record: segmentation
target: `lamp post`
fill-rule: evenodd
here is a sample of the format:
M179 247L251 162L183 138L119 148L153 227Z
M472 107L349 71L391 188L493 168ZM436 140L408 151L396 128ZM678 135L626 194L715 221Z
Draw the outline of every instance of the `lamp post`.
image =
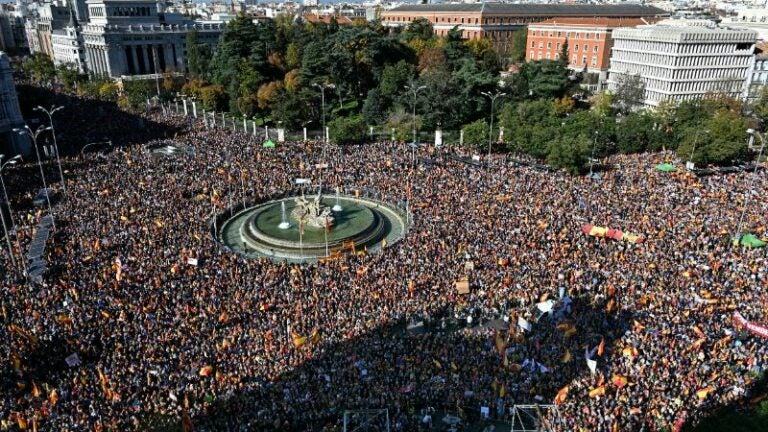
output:
M692 150L689 159L692 168L693 166L693 159L697 143L701 130L697 130L697 131L693 144ZM704 133L709 133L709 130L703 130Z
M56 138L55 131L52 119L52 115L65 107L52 105L50 109L46 109L40 106L33 108L34 111L39 111L44 113L48 116L49 122L49 127L53 136L54 148L56 156L63 192L66 196L66 185L64 177L60 160L60 156Z
M34 132L26 125L22 128L14 128L13 131L21 135L26 134L33 140L33 146L34 146L38 162L38 166L40 170L42 182L44 187L45 196L49 211L52 218L52 227L56 230L55 219L50 200L48 188L45 179L44 171L43 170L37 143L37 139L40 134L50 129L50 127L39 126Z
M755 163L755 167L750 182L748 189L750 191L752 190L756 176L757 176L757 171L760 165L760 160L762 156L765 146L764 135L751 128L747 129L747 133L753 136L757 136L761 142L760 150L757 159ZM733 243L737 243L741 240L742 234L742 227L743 221L747 207L746 196L742 210L737 227L736 237L736 241Z
M416 87L412 80L410 84L405 86L406 91L411 93L413 97L412 110L412 127L413 137L414 153L415 151L415 146L417 145L416 122L416 101L418 92L427 88L425 85L420 86Z
M495 101L498 97L502 97L506 96L506 93L497 92L493 94L489 92L481 92L481 94L487 97L491 100L490 125L489 132L488 158L488 162L490 166L490 164L493 136L493 121L494 115Z
M3 169L8 165L15 165L22 156L18 155L1 164L0 165L0 183L3 189L4 197L7 206L11 224L11 229L14 224L8 195L7 195L2 174ZM6 224L4 212L0 208L0 216L2 219L2 224L9 254L13 267L16 267L16 263L8 231L8 228ZM0 163L5 157L6 155L0 154Z
M334 89L335 85L331 83L322 83L324 84L313 83L312 86L319 89L321 92L321 110L322 122L324 141L327 145L328 141L328 137L326 125L326 122L324 90L327 88Z

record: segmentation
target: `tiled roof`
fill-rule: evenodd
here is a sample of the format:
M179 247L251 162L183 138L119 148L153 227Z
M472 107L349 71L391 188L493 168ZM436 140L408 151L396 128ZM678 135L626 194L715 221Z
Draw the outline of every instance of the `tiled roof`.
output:
M630 5L577 5L555 4L522 4L500 3L474 3L470 4L441 4L425 5L419 4L398 6L386 12L430 12L434 13L445 12L482 12L486 14L508 14L526 16L635 16L646 16L669 15L663 10L652 6Z
M641 25L653 24L660 19L652 17L644 18L621 18L599 17L558 17L536 23L530 25L535 26L547 25L552 26L560 26L599 27L606 27L610 28L621 27L633 27Z

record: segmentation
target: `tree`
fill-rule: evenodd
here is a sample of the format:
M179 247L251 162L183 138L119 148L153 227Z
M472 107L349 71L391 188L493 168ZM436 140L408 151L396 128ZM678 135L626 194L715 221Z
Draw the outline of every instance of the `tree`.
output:
M758 98L752 103L752 109L758 119L764 124L768 121L768 86L763 86L760 91Z
M469 146L480 147L488 144L488 133L489 129L488 124L485 120L478 120L463 126L462 130L464 131L464 144Z
M119 95L119 91L117 86L114 82L108 81L100 85L98 89L98 96L102 99L110 101L116 101Z
M525 78L528 84L529 96L536 98L554 98L564 96L569 84L568 75L568 69L563 66L562 62L553 60L537 60L539 61L529 62L524 64L520 72Z
M214 84L213 85L209 85L202 88L200 93L201 102L206 109L217 111L221 111L226 109L227 96L222 85Z
M338 117L332 120L328 124L330 139L337 144L353 144L363 142L366 136L366 125L361 116L354 116L350 117Z
M42 53L35 53L33 56L25 60L22 64L22 69L30 78L33 81L40 84L48 84L52 83L56 75L56 69L52 60L46 55Z
M416 39L426 41L432 39L434 36L434 31L432 23L427 18L419 18L409 23L401 34L401 39L407 43Z
M563 63L564 67L568 67L569 63L569 59L570 53L568 39L566 38L561 48L561 51L559 59L560 62Z
M746 158L748 152L747 141L748 135L746 131L750 126L746 119L737 114L721 108L711 117L705 120L699 125L689 127L685 130L684 137L677 150L678 157L684 160L691 160L698 165L724 165L743 160Z
M198 33L196 28L194 28L186 34L187 60L187 73L192 78L203 78L207 75L208 61L210 52L205 53L206 49L202 46L208 47L205 44L201 45L198 40Z
M589 138L583 134L573 138L563 137L552 142L550 146L547 161L553 168L564 169L573 175L583 171L586 167L591 149L591 144Z
M363 118L368 125L376 125L381 123L385 117L385 111L383 106L383 102L378 89L373 89L369 91L362 110Z
M619 110L623 114L627 114L637 107L642 105L645 100L645 84L639 74L632 75L620 74L617 80L617 87L614 96L614 100Z
M76 65L72 63L68 63L66 64L60 65L56 72L57 75L60 81L63 85L66 91L72 91L80 80L81 79L81 75Z
M513 63L519 64L524 62L526 58L527 46L527 35L528 31L527 28L522 28L524 29L517 30L513 33L512 38L510 53L511 57Z

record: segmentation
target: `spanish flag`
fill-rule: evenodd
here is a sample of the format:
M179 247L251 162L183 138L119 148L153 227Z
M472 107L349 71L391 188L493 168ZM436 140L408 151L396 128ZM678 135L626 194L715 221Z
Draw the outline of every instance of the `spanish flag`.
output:
M637 357L638 355L638 350L633 346L628 346L630 347L625 347L622 351L622 355L625 357L631 357L629 358Z
M620 388L625 386L629 383L627 377L620 375L614 375L612 378L612 382L615 386Z
M40 397L41 392L40 391L40 390L34 381L32 381L32 387L31 391L32 395L36 398Z
M206 377L212 374L213 372L213 368L211 365L207 365L202 368L199 371L198 375Z
M499 397L501 398L505 397L505 396L507 392L505 383L503 383L499 391Z
M17 422L19 429L23 430L27 430L28 428L28 424L26 419L20 414L18 415L17 416Z
M50 393L49 392L48 400L51 405L55 406L58 400L58 395L56 389L52 389Z
M604 352L604 338L601 338L601 340L598 346L597 354L598 356L602 356Z
M297 333L293 332L292 331L291 335L293 343L296 348L300 348L301 347L306 343L308 338L306 336L302 336Z
M505 351L506 347L505 341L503 340L499 331L495 329L495 346L497 350L498 353L501 354Z
M309 338L310 343L315 344L320 343L321 339L318 329L316 328L312 330L312 331Z
M558 392L554 400L555 405L556 404L561 404L566 401L567 396L569 391L569 386L566 386L561 389Z
M594 398L605 395L605 391L606 389L604 385L602 385L589 391L589 397Z
M713 392L715 390L714 387L710 386L709 387L703 388L697 391L696 394L699 399L702 400L706 399L709 393Z

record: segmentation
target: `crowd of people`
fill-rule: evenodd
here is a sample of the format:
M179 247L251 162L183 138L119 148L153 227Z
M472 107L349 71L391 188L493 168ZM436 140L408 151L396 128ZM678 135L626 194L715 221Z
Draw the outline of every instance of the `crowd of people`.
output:
M163 157L146 150L157 141L115 149L104 158L65 159L67 188L54 205L57 232L47 250L50 269L42 284L30 284L10 267L0 285L4 337L0 341L4 370L0 403L1 426L12 430L91 430L304 431L340 431L345 410L388 409L392 431L423 428L421 410L432 407L464 417L508 419L514 404L556 404L541 420L559 431L679 430L684 423L695 423L718 407L757 397L755 384L768 362L766 341L734 325L734 311L754 322L768 322L767 250L732 246L742 208L746 207L742 231L764 234L768 204L760 200L768 186L762 174L749 191L749 173L699 178L686 174L655 171L662 155L615 156L600 180L539 171L497 155L481 167L447 155L471 156L470 149L422 147L417 155L431 162L412 164L411 149L391 141L352 147L290 142L266 149L253 136L204 126L176 115L153 113L146 120L180 132L172 139L196 151ZM329 262L294 264L247 258L225 250L211 234L211 216L240 201L254 202L292 188L296 178L318 179L320 162L329 164L322 181L330 188L365 189L389 200L407 200L414 221L406 238L373 254L348 254ZM15 169L5 172L24 247L43 212L30 207L31 192L18 192L35 178L14 178ZM638 243L586 235L585 223L615 228L642 236ZM409 332L404 328L415 316L428 321L428 332ZM456 282L467 278L470 293L459 294Z

